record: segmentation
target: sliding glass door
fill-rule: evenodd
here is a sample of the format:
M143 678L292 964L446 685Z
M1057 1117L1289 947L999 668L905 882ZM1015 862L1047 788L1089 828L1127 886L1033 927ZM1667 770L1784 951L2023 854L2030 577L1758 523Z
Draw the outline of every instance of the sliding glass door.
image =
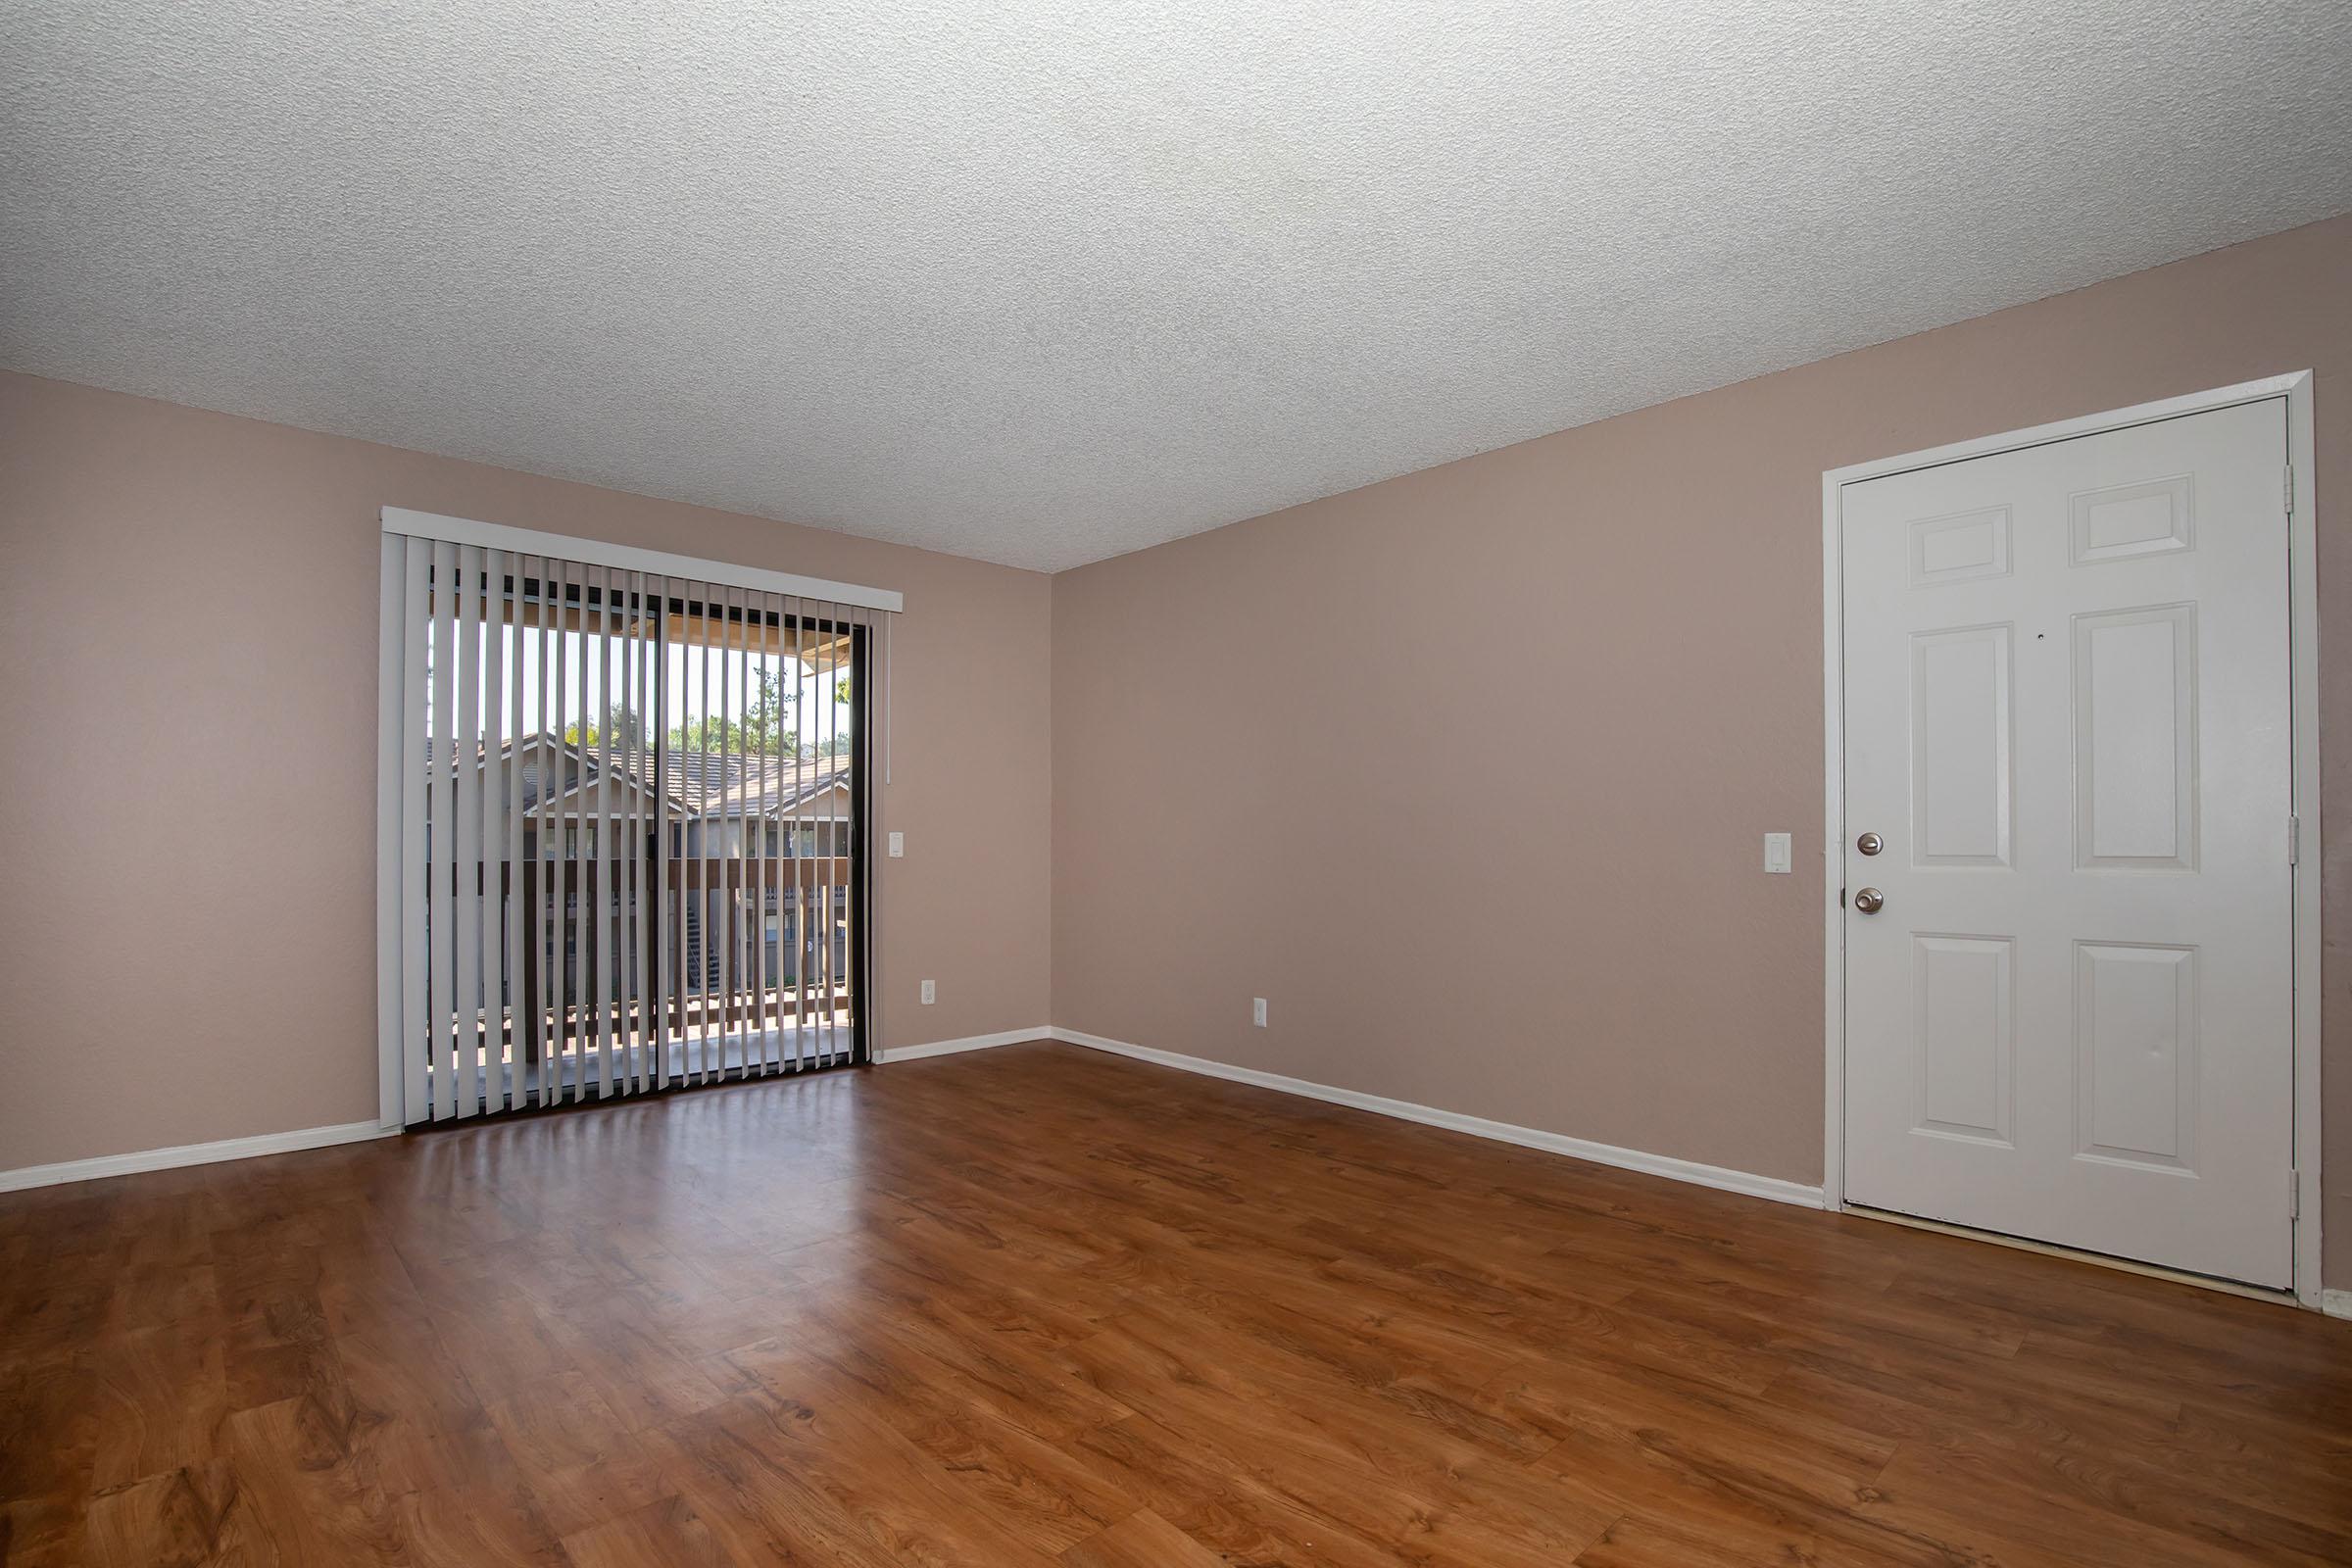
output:
M385 985L405 1122L438 1121L865 1060L866 670L875 612L846 603L437 539L388 536L387 614L399 618L398 972Z
M662 622L665 675L660 759L676 813L658 852L665 937L674 947L676 984L668 990L667 1069L685 1082L859 1060L860 1018L856 965L861 960L863 751L857 716L866 649L866 629L821 605L747 605L742 594L707 598L681 592L668 600Z

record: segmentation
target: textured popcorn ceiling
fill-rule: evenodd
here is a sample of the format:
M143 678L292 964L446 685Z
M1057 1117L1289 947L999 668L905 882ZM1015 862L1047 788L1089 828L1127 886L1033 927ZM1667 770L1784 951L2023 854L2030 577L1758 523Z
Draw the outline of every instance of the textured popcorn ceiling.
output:
M1973 315L2352 209L2352 5L2342 0L1940 0L1277 4L1270 0L587 4L480 0L410 6L14 0L0 4L0 365L221 410L1037 567L1061 568L1604 416Z

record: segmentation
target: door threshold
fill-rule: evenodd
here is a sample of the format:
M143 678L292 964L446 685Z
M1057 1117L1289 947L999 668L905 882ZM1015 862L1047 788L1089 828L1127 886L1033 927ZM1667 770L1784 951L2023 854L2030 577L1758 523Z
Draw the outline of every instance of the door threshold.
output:
M2194 1287L2250 1299L2297 1307L2301 1304L2292 1290L2272 1290L2219 1277L2180 1270L2099 1252L1903 1213L1849 1201L1841 1204L1838 1211L1910 1228L2102 1267L2110 1270Z

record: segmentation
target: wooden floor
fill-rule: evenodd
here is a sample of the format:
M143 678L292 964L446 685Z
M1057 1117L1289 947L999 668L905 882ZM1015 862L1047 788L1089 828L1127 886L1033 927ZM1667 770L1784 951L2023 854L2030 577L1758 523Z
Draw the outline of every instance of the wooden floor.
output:
M2352 1562L2352 1323L2024 1253L1644 1178L1044 1044L0 1198L0 1554L10 1564L802 1564L1195 1568L1210 1564L2116 1564Z

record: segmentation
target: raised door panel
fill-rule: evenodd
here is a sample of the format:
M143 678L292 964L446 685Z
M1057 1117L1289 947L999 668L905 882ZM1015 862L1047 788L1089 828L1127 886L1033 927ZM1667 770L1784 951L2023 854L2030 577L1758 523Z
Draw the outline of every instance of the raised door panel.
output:
M2197 1138L2197 1089L2201 1074L2196 949L2177 946L2147 946L2088 941L2076 944L2076 1092L2079 1156L2191 1173L2195 1168Z
M2070 497L2070 562L2081 566L2186 551L2193 547L2193 481L2190 475L2178 475L2150 481L2078 492Z
M1913 811L1913 864L1923 867L1999 867L2011 863L2013 769L2012 759L2011 627L2003 624L1923 632L1912 637L1911 687Z
M2194 605L2177 604L2074 616L2074 687L2076 864L2084 869L2192 870L2197 862L2196 612Z
M1922 934L1915 937L1914 1039L1918 1050L1918 1104L1916 1132L2005 1145L2012 1143L2015 1021L2013 979L2015 943L2010 938Z

